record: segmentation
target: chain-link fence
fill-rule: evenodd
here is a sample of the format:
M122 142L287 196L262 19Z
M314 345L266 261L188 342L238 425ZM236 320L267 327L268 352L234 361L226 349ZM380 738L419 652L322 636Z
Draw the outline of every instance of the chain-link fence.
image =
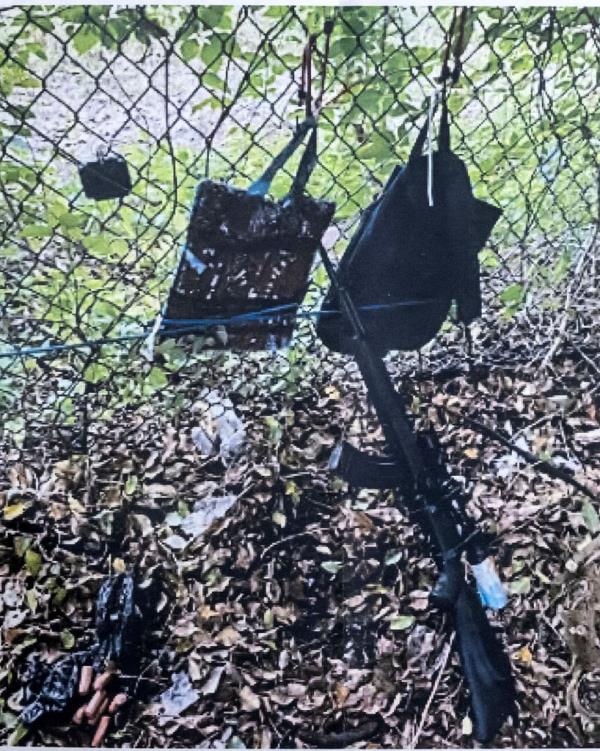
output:
M249 477L268 484L256 495L267 504L276 531L303 537L289 521L297 511L304 475L342 429L352 436L373 428L361 418L363 388L352 360L327 351L314 334L314 319L328 284L324 270L316 261L291 346L275 352L219 352L214 330L204 328L178 338L157 336L152 360L141 351L171 288L197 183L207 176L247 188L286 141L304 114L298 97L303 49L309 33L321 31L326 17L334 20L319 121L318 161L307 190L337 206L326 244L340 255L361 216L396 164L407 159L446 59L460 74L449 90L452 146L468 166L476 196L504 210L487 248L480 254L485 315L473 328L474 351L468 361L517 368L524 363L546 365L574 346L597 375L593 336L600 184L599 15L597 8L472 8L460 18L453 8L344 7L340 8L211 6L126 8L102 6L51 8L30 6L0 12L0 430L5 520L26 519L16 536L39 529L26 515L45 498L56 528L76 537L70 550L103 560L102 552L153 570L157 559L137 543L150 534L142 519L158 518L217 484L239 496L248 493ZM95 201L84 196L77 168L95 159L98 149L112 150L126 158L133 190L121 199ZM461 331L449 323L423 352L389 359L399 376L460 367L468 355ZM326 513L325 474L311 478L313 513ZM176 573L184 576L200 564L208 594L224 589L208 565L188 562ZM298 162L297 154L273 184L274 197L285 196ZM210 434L223 428L220 470L196 455L211 455ZM241 416L250 450L241 462L230 464ZM69 594L50 595L63 627ZM267 531L261 545L269 552L279 538ZM32 646L14 636L16 655ZM261 519L265 509L250 505L250 519ZM316 66L323 60L322 43L317 40ZM321 578L338 570L329 560ZM267 611L264 627L280 616ZM530 741L541 743L533 722ZM181 580L173 577L173 592L180 592ZM145 741L158 741L150 727ZM180 642L190 638L181 626Z
M164 302L173 275L195 186L204 175L248 185L283 141L299 114L300 62L307 32L320 28L326 13L320 9L222 7L121 10L104 7L54 9L3 10L2 41L2 374L1 387L5 434L34 442L42 426L84 431L83 424L126 404L139 404L174 381L178 393L187 389L183 366L210 367L219 360L202 352L202 336L191 350L171 341L158 346L154 367L139 359L137 346ZM313 195L335 201L338 249L351 232L356 218L374 196L394 163L405 158L440 72L446 48L459 55L463 71L450 96L454 148L467 160L477 195L502 207L504 216L482 258L488 304L499 298L506 314L527 308L538 290L553 289L585 271L590 254L586 252L598 216L598 27L595 9L473 9L459 41L450 38L452 9L343 8L336 12L320 127L319 163L309 188ZM102 203L84 198L76 167L93 158L98 147L110 148L126 157L134 185L130 196ZM323 359L308 325L281 360L306 359L307 349ZM270 369L274 361L250 355L244 360ZM274 187L280 196L287 185L285 176ZM324 272L316 269L315 284L324 283ZM319 296L311 290L307 307Z

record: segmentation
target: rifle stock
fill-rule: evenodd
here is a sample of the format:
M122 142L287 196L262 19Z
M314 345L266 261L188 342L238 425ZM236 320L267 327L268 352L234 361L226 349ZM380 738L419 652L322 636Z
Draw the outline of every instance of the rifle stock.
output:
M457 647L464 676L470 691L474 735L477 740L484 743L491 741L509 716L515 716L515 689L509 660L496 634L490 625L480 598L474 589L465 579L461 564L458 560L452 563L460 568L458 574L460 581L456 597L449 609L457 638Z
M452 611L453 621L458 641L458 648L462 669L470 691L474 730L474 737L481 742L490 742L509 716L516 717L514 684L509 660L490 625L478 595L466 582L462 587Z

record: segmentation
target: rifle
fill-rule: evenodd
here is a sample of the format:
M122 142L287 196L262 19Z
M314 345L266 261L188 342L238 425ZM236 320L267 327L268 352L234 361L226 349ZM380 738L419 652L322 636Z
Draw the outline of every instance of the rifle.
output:
M475 738L482 742L490 742L508 716L517 717L514 682L509 660L488 621L481 597L490 605L501 606L506 602L501 583L490 565L488 540L467 515L460 494L447 472L440 445L434 432L415 434L405 414L404 400L394 387L382 358L376 354L369 342L361 318L341 277L336 271L324 247L319 245L320 255L340 304L340 310L352 330L353 352L384 433L388 454L380 456L365 453L344 442L334 450L329 467L353 486L395 490L412 516L416 518L431 546L440 573L431 593L431 599L449 612L457 637L456 641L462 667L470 692ZM481 596L466 579L461 556L464 551L473 569Z

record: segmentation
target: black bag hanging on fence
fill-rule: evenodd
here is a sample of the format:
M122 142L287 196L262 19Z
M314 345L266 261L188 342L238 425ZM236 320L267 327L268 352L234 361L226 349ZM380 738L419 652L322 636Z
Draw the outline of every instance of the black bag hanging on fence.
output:
M163 333L168 335L170 327L182 335L187 324L191 330L213 320L220 325L217 337L221 345L241 349L275 348L287 344L292 334L296 311L306 292L309 272L319 243L333 216L335 205L306 196L304 189L316 161L316 120L308 116L297 128L292 139L263 174L248 190L238 189L222 182L204 180L198 185L185 244L163 318ZM310 137L288 196L280 202L269 201L265 196L275 175L296 150L309 131Z
M440 329L449 311L452 300L456 300L458 320L468 324L481 313L478 253L488 238L502 210L474 197L465 164L451 151L446 97L443 97L438 150L429 157L421 155L427 134L428 122L421 130L405 167L397 166L379 198L368 208L339 265L340 278L356 304L362 308L362 319L374 347L381 353L396 349L405 350L418 349L432 339ZM317 325L318 334L329 349L345 353L352 353L351 331L339 313L339 301L331 288L323 303Z
M131 192L132 185L127 163L121 155L110 151L110 148L99 148L96 159L79 166L79 174L86 197L98 200L104 200L116 198L123 198Z

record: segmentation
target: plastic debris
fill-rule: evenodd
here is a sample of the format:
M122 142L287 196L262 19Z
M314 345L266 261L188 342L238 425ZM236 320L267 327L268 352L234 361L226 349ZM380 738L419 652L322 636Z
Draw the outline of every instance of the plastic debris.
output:
M33 699L23 710L19 719L25 725L31 725L47 714L62 712L66 710L71 700L76 694L79 682L80 667L85 653L71 655L50 666L43 665L39 662L33 669L39 671L38 678L42 678L39 690Z
M205 533L216 520L223 517L226 513L235 503L237 499L237 497L230 495L219 497L212 497L200 500L195 503L193 508L193 512L183 519L181 526L182 530L192 537L196 538Z
M199 691L193 689L189 676L184 671L172 674L172 685L160 696L161 704L164 714L169 717L180 715L184 711L195 703L199 699L200 695Z
M223 395L217 390L204 391L200 399L194 406L194 412L201 412L201 424L192 429L191 436L194 443L202 454L210 457L218 454L225 464L231 463L240 453L245 443L246 435L244 424L235 411L231 400Z

